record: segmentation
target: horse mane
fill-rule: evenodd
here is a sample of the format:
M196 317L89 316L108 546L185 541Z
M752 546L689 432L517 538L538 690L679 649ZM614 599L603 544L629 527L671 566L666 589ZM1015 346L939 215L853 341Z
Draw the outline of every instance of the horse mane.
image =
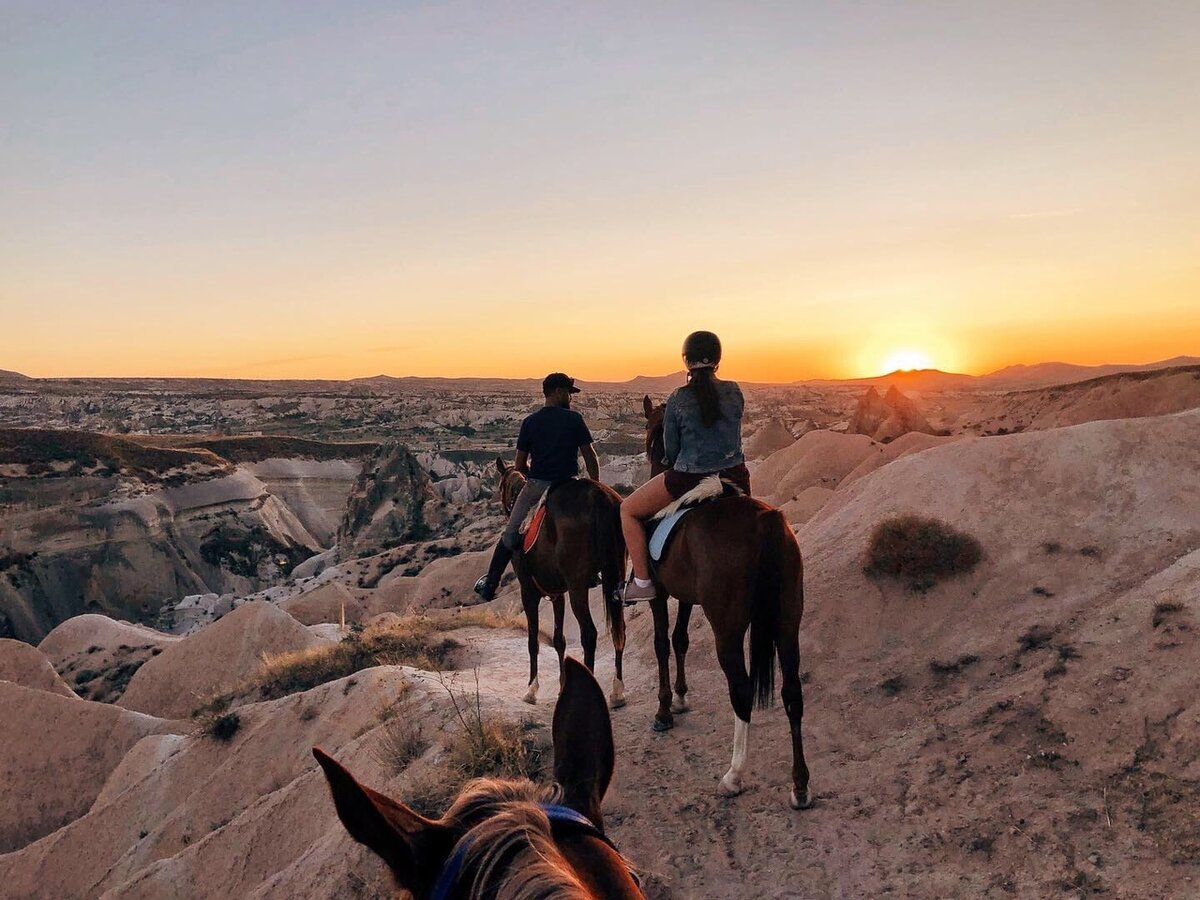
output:
M475 873L468 884L464 876L462 886L470 900L586 900L590 895L556 845L549 820L541 804L560 802L562 793L560 786L540 787L528 781L477 779L465 787L441 821L462 835L459 842L468 841L462 871Z

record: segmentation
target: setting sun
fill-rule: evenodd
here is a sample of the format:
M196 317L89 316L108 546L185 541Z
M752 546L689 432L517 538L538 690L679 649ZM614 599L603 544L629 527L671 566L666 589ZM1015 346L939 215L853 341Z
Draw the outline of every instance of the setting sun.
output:
M928 369L934 368L931 357L923 351L910 348L905 348L893 351L885 357L882 366L883 373Z

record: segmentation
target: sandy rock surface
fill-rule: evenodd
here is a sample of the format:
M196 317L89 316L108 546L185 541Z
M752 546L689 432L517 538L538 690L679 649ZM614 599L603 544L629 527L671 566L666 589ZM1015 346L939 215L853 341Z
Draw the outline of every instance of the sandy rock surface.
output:
M123 707L165 717L186 717L209 699L246 681L260 668L264 654L275 654L312 647L319 641L301 623L273 604L254 601L243 605L196 634L169 647L138 669L119 702Z
M173 728L171 723L102 703L96 703L0 680L0 722L4 722L5 738L0 744L0 771L3 775L4 802L0 804L0 853L16 850L52 832L83 815L99 793L107 777L127 753L144 736Z
M50 661L40 650L26 643L10 639L0 639L0 681L6 681L34 689L74 698L76 694L59 675Z

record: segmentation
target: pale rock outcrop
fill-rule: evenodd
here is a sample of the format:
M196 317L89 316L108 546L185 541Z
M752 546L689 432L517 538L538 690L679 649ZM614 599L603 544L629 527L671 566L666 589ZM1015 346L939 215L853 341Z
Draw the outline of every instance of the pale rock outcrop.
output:
M156 718L105 704L97 703L0 680L0 722L5 722L4 739L0 741L0 771L3 775L3 801L0 805L0 854L22 847L84 815L100 792L105 780L130 748L146 735L167 731L177 726Z
M264 655L310 648L320 642L302 624L274 604L260 601L244 604L197 633L169 647L141 667L133 677L119 703L124 707L164 717L185 717L214 696L244 683L260 669Z
M47 657L36 648L24 642L11 639L0 639L0 681L7 681L33 689L45 691L74 699L76 695L59 675Z

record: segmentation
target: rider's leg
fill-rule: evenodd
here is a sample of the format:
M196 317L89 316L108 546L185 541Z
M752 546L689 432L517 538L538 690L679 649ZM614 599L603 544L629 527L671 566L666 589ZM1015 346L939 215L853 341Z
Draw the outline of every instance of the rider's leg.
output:
M520 539L520 530L525 518L549 487L551 482L531 479L527 481L514 502L514 507L500 539L494 551L487 574L477 581L474 589L485 601L492 600Z
M620 510L622 530L631 560L635 582L626 588L625 599L647 599L654 596L654 589L648 586L650 578L650 563L645 530L642 521L668 505L673 499L664 484L664 475L660 474L651 479L622 501Z

